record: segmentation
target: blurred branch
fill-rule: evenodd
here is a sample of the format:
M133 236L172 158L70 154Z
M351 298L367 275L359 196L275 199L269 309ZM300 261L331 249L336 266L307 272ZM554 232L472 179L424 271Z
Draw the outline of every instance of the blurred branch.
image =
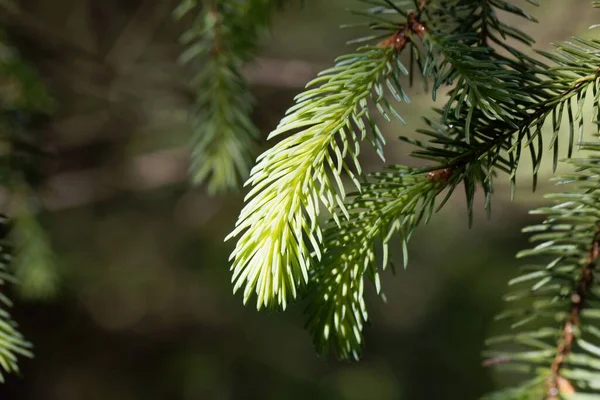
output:
M134 90L131 85L139 86L140 79L144 80L149 87L171 89L191 97L193 93L190 87L182 82L180 70L175 62L163 67L167 74L157 75L138 61L159 28L169 14L167 2L152 0L143 1L110 49L103 55L84 47L66 35L48 27L37 17L28 12L12 0L0 0L0 23L53 52L60 52L79 60L66 69L52 61L47 66L54 76L62 76L70 81L77 92L111 102L116 101L114 88L121 93L130 92L141 98L139 87ZM112 197L125 190L147 190L185 181L188 166L187 157L188 151L186 147L140 155L130 160L123 168L122 179L115 182L114 167L98 167L60 172L49 179L42 200L49 210L58 210L85 205ZM251 84L289 89L301 88L326 66L302 60L285 60L270 58L259 58L244 66L242 73ZM92 121L105 121L111 118L111 110L99 110L84 116L71 116L64 120L51 122L55 130L67 125L98 115ZM93 141L94 137L80 138L78 146ZM61 64L67 58L61 57Z
M98 167L59 173L49 179L42 200L48 210L55 211L82 206L105 200L125 191L149 190L183 182L187 179L188 157L189 148L183 147L140 155L131 159L123 168L121 182L115 182L114 167ZM306 82L313 78L323 66L300 60L283 60L267 58L259 58L244 70L244 74L253 84L290 89L303 88ZM101 110L96 113L83 116L72 116L61 121L54 121L55 129L67 128L70 124L77 124L95 117L104 122L111 114ZM158 80L153 86L172 86L172 82ZM189 87L181 85L180 91L186 93L190 91ZM90 140L77 140L77 146L83 145ZM99 86L96 94L102 94Z

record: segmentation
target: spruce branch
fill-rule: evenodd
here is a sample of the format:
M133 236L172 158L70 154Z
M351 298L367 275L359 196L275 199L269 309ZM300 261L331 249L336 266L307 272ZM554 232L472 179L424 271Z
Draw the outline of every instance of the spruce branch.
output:
M513 307L498 318L510 321L513 333L492 338L488 343L491 348L486 354L489 358L486 363L525 374L527 378L522 386L490 395L491 399L512 399L536 396L546 400L556 400L562 398L596 398L600 392L600 388L597 384L597 374L600 369L599 332L597 328L599 291L595 283L600 252L600 183L598 179L600 171L599 145L595 143L584 143L582 147L593 152L588 158L569 160L578 173L556 179L558 183L575 185L578 191L548 195L557 205L536 210L532 213L546 215L546 219L542 224L529 227L523 230L532 234L531 241L540 243L533 248L519 253L519 257L535 257L541 261L523 268L523 274L510 282L511 286L515 286L519 289L505 298Z
M333 351L338 357L358 359L363 341L362 330L368 316L363 297L364 280L367 275L375 283L376 291L380 292L378 269L388 265L388 242L399 233L403 250L405 268L407 263L407 243L413 231L420 223L428 221L433 212L442 207L460 183L464 184L471 221L475 187L478 182L483 186L486 199L486 210L490 210L494 171L498 164L507 163L500 154L501 147L496 140L483 140L476 134L472 141L468 133L472 118L478 123L481 117L491 121L501 121L512 128L514 108L532 105L531 92L523 88L523 82L537 82L534 76L513 68L505 58L498 58L491 48L479 46L479 27L473 27L471 33L465 30L465 14L474 25L472 17L490 18L480 10L482 1L459 2L461 13L455 13L453 8L432 8L429 25L441 31L423 30L423 38L425 61L420 65L424 76L434 77L433 96L442 85L455 85L450 93L450 99L441 114L441 122L427 121L431 129L422 131L433 140L431 145L410 139L404 139L422 148L413 154L439 163L424 169L412 169L400 166L388 173L370 175L361 193L349 197L346 207L348 216L340 206L326 228L322 247L325 256L316 265L308 290L310 303L306 311L308 327L320 352ZM382 261L376 262L375 251L380 241L382 246ZM458 133L453 128L454 118L462 130ZM447 193L442 200L436 199L441 192Z
M358 53L339 58L333 68L324 72L309 85L310 89L296 98L296 105L290 109L270 138L297 131L260 156L248 182L254 187L246 199L247 203L239 218L236 228L228 238L240 236L236 248L232 254L234 291L245 285L244 303L255 290L258 297L258 308L276 303L285 308L288 296L295 299L298 286L307 282L312 251L319 260L321 252L319 244L322 234L317 222L321 202L330 212L335 212L335 206L348 219L347 212L343 206L345 191L340 178L343 171L360 188L355 173L344 159L348 157L357 173L361 171L357 158L360 149L359 144L365 137L369 127L373 136L369 139L382 157L383 136L370 115L367 100L371 99L374 105L387 120L390 113L401 119L385 97L386 86L397 101L408 101L399 80L401 75L409 73L399 60L399 55L408 45L426 74L434 75L441 82L452 82L457 74L447 71L445 66L458 58L457 54L470 50L461 37L453 44L436 37L419 18L426 13L425 3L417 3L416 11L406 10L388 1L367 1L377 6L359 14L368 16L373 21L368 23L371 29L384 32L359 39L355 43L382 39L377 46L368 45L359 48ZM485 102L493 110L493 102L485 96L493 94L504 95L507 89L491 88L481 80L476 82L471 78L468 82L477 94L477 103ZM446 58L424 56L421 48L433 47ZM400 24L389 19L388 14L402 15L405 21ZM462 71L474 70L465 57ZM428 66L442 62L440 68ZM443 71L443 76L437 77L437 70ZM340 218L334 217L339 225ZM425 58L428 64L421 64Z
M2 148L0 155L0 185L10 193L11 203L8 207L12 222L10 238L13 248L11 267L19 280L20 294L30 298L45 298L55 293L58 285L57 267L49 241L37 218L41 207L36 201L36 188L42 184L44 177L42 169L46 155L39 136L39 126L56 109L56 105L36 71L22 59L16 50L8 44L3 34L0 43L0 125Z
M13 228L10 238L13 244L14 250L13 260L15 275L19 284L18 291L25 299L36 300L47 299L55 296L58 291L60 283L60 275L55 254L47 234L38 219L40 212L40 205L35 195L27 184L13 184L12 191L12 222Z
M527 111L521 114L509 113L510 119L502 120L480 112L473 128L474 136L473 140L463 133L469 121L449 120L446 112L441 112L442 122L438 123L426 119L431 129L421 131L432 139L427 143L406 138L405 140L422 148L412 155L439 162L430 167L415 170L422 178L427 173L445 177L437 189L415 197L413 201L431 204L427 210L432 213L436 198L443 189L447 189L446 197L439 204L439 210L460 183L464 183L470 222L472 218L475 185L481 185L485 195L485 208L490 211L494 170L510 173L513 184L522 146L528 146L535 150L533 154L535 180L541 159L541 145L534 146L533 138L540 137L541 126L549 116L553 114L553 122L557 125L557 105L585 91L589 85L597 81L598 77L595 73L591 75L571 77L571 83L561 86L562 92L551 94L539 105L534 106L536 98L528 98L519 90L500 93L497 104L528 105ZM357 358L362 340L361 332L367 316L360 284L349 285L344 277L352 277L353 281L362 284L363 275L368 272L374 279L379 289L377 269L372 263L374 253L360 249L373 248L383 223L406 227L406 221L414 222L421 219L410 213L408 218L386 206L394 201L361 202L366 209L356 215L352 214L339 231L341 239L325 240L325 257L317 269L322 276L315 278L312 303L308 310L309 326L319 350L326 351L328 346L334 346L334 353L343 358L352 357ZM344 316L351 305L362 312L351 314L343 325L340 316ZM515 74L502 74L500 69L499 81L515 82ZM330 304L321 313L329 312L329 320L315 311L321 304ZM349 226L355 229L362 226L363 232L357 235L346 235ZM406 242L411 234L400 233L406 261ZM529 93L541 93L547 83L541 82ZM369 193L369 185L364 185L365 190L359 199L378 194ZM417 224L409 223L407 232L411 233ZM356 206L352 198L347 208L352 209ZM385 247L393 232L385 236ZM355 251L366 259L356 259ZM419 186L415 184L414 193L419 193ZM376 215L373 219L365 218L365 215ZM337 313L332 311L334 305L338 305ZM375 186L377 179L375 174L372 181ZM554 126L554 134L558 133L558 127ZM531 82L536 82L532 77L526 77ZM532 127L537 128L536 132L531 132Z
M0 123L4 152L0 156L0 176L2 186L10 192L10 202L8 206L13 226L10 237L14 247L12 267L19 282L18 291L24 297L31 299L46 299L57 293L60 278L54 253L46 233L38 219L42 208L35 189L44 182L44 174L41 168L44 164L45 153L39 143L36 128L36 121L41 111L35 111L17 103L0 110Z
M425 70L424 74L434 76L433 97L435 101L437 90L443 86L452 86L449 97L444 108L444 117L447 121L451 113L456 118L466 117L464 135L466 143L470 144L471 136L470 129L473 119L481 114L489 120L497 120L510 121L514 111L515 103L527 101L530 96L521 85L522 81L521 74L516 70L506 67L506 61L494 57L495 53L489 48L469 45L472 40L470 36L436 36L430 35L428 42L430 49L428 53L432 61L428 63L431 67L431 71ZM442 59L435 63L437 57Z
M8 311L12 305L11 301L3 291L0 291L0 382L4 382L4 373L19 373L18 361L19 357L25 357L29 358L33 357L31 350L31 344L24 339L17 329L16 323L12 319ZM9 270L9 266L11 259L11 245L7 241L7 236L10 229L8 221L5 216L0 216L0 288L5 288L7 283L13 283L15 279L11 274Z
M308 290L310 301L305 313L308 319L307 326L313 336L318 352L325 353L331 351L341 359L353 358L358 360L363 342L362 331L368 316L363 296L365 276L374 282L377 293L381 294L381 285L378 271L392 264L389 258L389 245L399 238L403 254L403 264L406 269L408 262L408 242L418 225L427 223L435 212L440 210L459 186L464 185L471 221L476 183L481 182L485 197L486 209L490 209L493 188L492 173L495 163L489 159L473 156L451 166L427 170L398 166L390 167L389 172L370 174L360 193L349 196L345 206L349 213L348 218L342 219L341 211L337 210L339 217L342 221L340 225L331 220L326 227L323 242L323 258L315 267ZM376 256L378 247L381 255L379 260Z
M339 225L341 220L335 213L336 207L346 219L349 215L343 204L345 193L341 175L349 177L360 190L361 168L358 159L361 141L368 139L382 158L384 139L370 111L371 105L388 121L391 115L403 120L385 96L387 91L399 102L409 102L399 79L409 73L398 57L410 45L412 55L417 53L426 34L426 28L419 19L427 3L418 3L415 11L407 10L387 0L363 1L376 6L360 13L372 19L368 24L372 30L385 32L358 39L359 43L381 39L378 44L358 47L358 52L337 58L334 67L323 72L308 85L308 90L296 97L296 102L269 137L273 138L292 133L260 156L247 183L252 187L234 230L225 240L238 236L237 245L231 256L234 288L234 292L244 287L244 304L256 292L258 309L278 305L284 309L289 299L295 299L299 288L307 283L313 258L321 259L322 230L318 223L321 204L334 215L335 222ZM400 23L390 20L388 14L400 15L404 20Z
M197 70L192 83L196 89L196 101L191 114L193 132L190 171L192 182L198 184L208 181L208 192L215 193L237 188L248 175L259 134L258 130L251 120L251 116L254 100L247 83L241 74L240 69L243 63L253 58L265 29L275 2L270 0L255 0L244 2L225 0L207 2L201 6L194 0L184 0L174 12L178 19L190 13L196 13L192 28L183 34L181 41L188 47L179 60L184 64L192 64Z
M534 97L527 97L519 90L504 92L509 95L503 99L504 93L497 97L497 103L509 109L516 106L527 111L519 113L506 113L511 117L505 121L479 111L473 130L473 139L464 133L470 122L449 117L446 111L441 112L441 123L426 120L430 128L421 132L430 137L432 141L428 143L406 138L404 140L421 147L412 155L439 162L429 167L416 170L422 177L425 173L444 174L443 183L431 198L429 193L414 201L428 201L432 208L441 189L447 189L446 196L437 209L441 208L459 183L464 183L470 222L472 220L475 186L480 184L485 194L485 208L490 212L494 171L499 170L510 174L513 187L522 147L530 147L534 161L534 180L540 164L542 145L534 142L533 138L541 139L541 127L549 116L553 116L554 134L558 134L559 124L557 115L561 104L579 93L585 93L588 85L597 84L598 76L594 70L592 75L570 76L570 84L566 82L561 86L562 92L555 90L547 95L540 105L535 103L544 95L546 81L538 82L530 75L524 78L533 85L529 93L541 93ZM362 336L354 332L360 332L366 320L366 312L360 291L360 303L355 299L359 297L355 291L346 291L345 281L330 277L328 282L342 282L338 287L343 289L333 294L316 285L314 303L345 304L351 299L361 306L363 319L332 331L331 326L339 327L339 318L333 323L315 315L314 307L308 309L309 317L321 321L321 325L313 323L311 329L320 350L325 350L321 336L329 337L331 331L339 336L329 340L338 345L335 352L345 358L351 355L356 358L360 347ZM325 260L329 251L338 259L329 265L321 263L319 267L331 274L341 276L348 270L347 259L352 266L352 254L356 248L373 246L375 238L364 235L360 244L341 241L325 244ZM384 214L385 203L365 203L368 209L359 217L352 216L347 225L358 225L365 214L375 213L379 218L365 223L367 231L377 232L380 227L378 221L386 220L383 215L402 225L404 218L392 212ZM516 82L514 73L502 74L500 69L499 81L508 80L506 87L511 87L510 82ZM406 259L406 240L410 235L400 234ZM349 330L355 333L356 338L347 339ZM352 352L338 350L343 346L351 348ZM577 116L570 125L581 120L582 116ZM376 269L369 275L377 278ZM554 71L563 70L561 66ZM464 110L459 118L464 117ZM533 126L537 131L531 132ZM366 268L359 271L367 272ZM356 263L356 268L362 264Z
M374 34L354 41L358 43L379 42L360 47L357 53L339 58L333 68L322 73L297 100L270 138L288 135L260 157L247 183L252 186L234 231L227 237L239 239L232 257L234 292L243 288L245 304L256 292L258 308L280 306L297 297L298 289L308 283L307 325L320 352L334 351L341 358L358 358L363 341L362 330L368 316L363 298L364 278L371 278L380 293L379 269L388 266L387 247L395 233L400 236L406 264L406 244L414 229L442 207L459 185L464 185L471 224L476 186L481 186L485 196L485 208L489 213L496 172L508 173L513 194L522 149L528 149L532 157L534 189L545 148L542 130L545 125L553 126L549 147L554 153L554 166L558 159L559 132L564 115L569 123L568 152L570 157L575 145L575 131L580 139L584 128L582 106L591 91L598 116L599 91L600 41L573 39L550 53L540 52L554 67L530 57L505 41L512 38L531 46L534 41L522 31L502 23L497 15L504 11L535 22L535 18L505 0L455 0L440 2L393 2L386 0L367 0L373 8L357 13L368 17ZM358 158L361 140L368 138L382 156L383 136L371 116L368 100L387 118L397 113L385 97L386 90L399 101L409 101L399 81L402 74L410 75L416 64L420 73L433 81L433 98L442 86L450 85L449 99L436 120L426 120L428 128L420 131L427 140L401 138L418 148L411 155L430 161L427 167L415 169L401 166L384 173L369 175L363 183ZM346 197L342 177L349 177L360 191ZM322 229L318 219L322 205L333 215ZM410 49L411 59L407 69L397 59L404 49ZM380 242L383 247L381 261L375 255ZM490 45L498 45L508 53L502 54ZM401 15L403 23L393 21Z
M506 50L514 56L520 57L524 55L508 42L506 39L511 38L530 47L534 42L533 38L522 30L514 26L510 26L499 17L499 12L512 15L523 18L531 22L537 22L537 19L522 8L507 0L458 0L455 10L458 10L456 17L458 24L458 29L463 32L474 33L478 39L479 45L488 47L492 44L496 45ZM539 2L535 0L524 0L532 5L539 6Z
M378 263L384 267L388 264L389 243L396 233L400 234L403 250L418 223L429 220L434 208L437 195L453 171L442 171L416 175L411 168L397 166L386 172L372 174L370 181L362 186L362 192L349 197L350 201L347 206L349 218L342 220L340 226L332 219L323 230L324 257L312 272L308 290L310 302L305 312L308 318L307 327L313 336L317 350L322 353L332 352L341 359L353 358L358 360L363 342L362 328L369 318L363 296L365 275L374 281L377 293L381 294L381 289ZM377 259L378 242L381 246L381 260Z
M600 41L594 40L590 41L576 38L571 42L558 46L555 53L542 53L557 65L544 71L540 68L520 75L520 84L524 89L504 100L498 98L499 106L510 111L510 119L498 120L479 112L470 119L467 110L461 111L458 115L445 113L441 122L436 129L419 130L431 139L430 143L404 137L400 138L420 148L412 156L437 162L431 169L446 168L462 164L473 159L493 156L496 168L510 174L511 188L513 195L516 184L516 174L523 149L529 149L533 163L533 180L535 189L545 147L542 132L545 125L550 125L552 129L549 148L553 151L553 167L556 168L559 151L559 135L563 117L567 115L568 131L568 157L571 157L576 141L582 138L584 127L583 105L587 97L591 96L595 104L594 109L599 110L600 59L597 55ZM529 97L523 97L522 92L529 93Z
M278 304L284 308L289 298L296 298L298 286L307 282L312 251L318 251L322 236L317 219L321 202L330 210L343 202L344 187L340 177L343 172L352 177L356 185L360 186L351 166L361 173L358 161L359 144L369 133L371 142L380 154L384 140L368 109L370 99L384 116L395 112L391 105L383 95L386 87L402 100L399 79L405 68L399 68L399 52L404 46L404 39L399 35L391 45L361 47L357 53L338 58L335 67L325 71L309 85L309 89L296 98L297 105L292 107L277 129L271 133L270 139L298 129L299 131L284 139L260 156L248 182L254 187L246 197L247 203L240 215L236 228L227 238L239 236L236 248L232 254L234 261L232 268L235 292L244 285L244 303L256 291L258 308ZM352 166L346 160L346 156L351 160Z

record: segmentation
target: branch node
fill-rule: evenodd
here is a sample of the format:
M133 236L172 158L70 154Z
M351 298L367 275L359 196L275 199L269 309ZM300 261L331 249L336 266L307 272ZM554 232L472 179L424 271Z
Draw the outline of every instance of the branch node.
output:
M454 172L454 168L453 168L447 167L449 168L436 169L438 170L431 171L427 173L427 179L432 182L443 184L447 183L448 181L452 176Z
M387 38L378 43L378 47L387 47L385 48L394 47L398 51L402 51L408 42L409 42L411 34L416 34L419 38L423 38L426 30L425 26L419 21L417 14L413 12L408 15L407 22L401 25L397 31Z

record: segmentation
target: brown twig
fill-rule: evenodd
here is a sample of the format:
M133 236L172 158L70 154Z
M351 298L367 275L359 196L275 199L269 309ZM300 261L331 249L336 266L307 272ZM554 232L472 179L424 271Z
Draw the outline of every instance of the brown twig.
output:
M216 57L221 53L222 49L222 30L221 26L222 22L222 17L220 13L217 8L213 6L209 10L208 12L215 21L214 30L215 39L214 44L211 50L212 56Z
M564 395L574 394L575 390L569 380L562 375L562 368L566 359L572 352L575 339L575 329L580 323L581 313L585 306L585 304L590 292L590 288L594 280L593 274L595 269L596 264L600 256L600 224L598 224L598 228L593 239L590 251L585 262L581 275L571 296L570 314L564 325L560 342L557 349L557 353L551 366L551 375L547 383L548 387L546 396L543 400L558 400Z
M408 15L407 22L401 25L397 31L387 38L378 43L378 46L383 47L394 47L398 51L403 50L410 40L411 34L414 34L421 38L422 38L426 31L425 26L420 21L416 13L413 12Z
M442 168L440 169L434 170L427 173L427 179L432 182L444 184L446 184L450 178L451 178L455 171L455 169L453 168Z

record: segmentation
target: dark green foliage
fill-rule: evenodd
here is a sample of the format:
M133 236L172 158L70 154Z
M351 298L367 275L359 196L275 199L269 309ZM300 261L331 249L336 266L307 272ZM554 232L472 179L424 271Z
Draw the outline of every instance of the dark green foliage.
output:
M349 217L342 219L339 225L332 219L324 229L323 241L326 245L323 259L313 271L308 292L311 297L309 306L306 311L308 318L307 326L314 336L317 349L321 352L333 351L340 358L359 358L359 351L363 342L362 331L368 317L363 295L366 276L375 283L377 292L381 294L379 268L385 268L388 264L389 243L396 233L400 235L405 256L407 243L416 226L430 218L435 206L436 196L444 185L425 175L414 175L412 170L404 167L394 167L388 172L377 173L370 176L370 182L362 186L362 192L349 196L353 201L346 206ZM381 246L382 260L377 260L376 254Z

